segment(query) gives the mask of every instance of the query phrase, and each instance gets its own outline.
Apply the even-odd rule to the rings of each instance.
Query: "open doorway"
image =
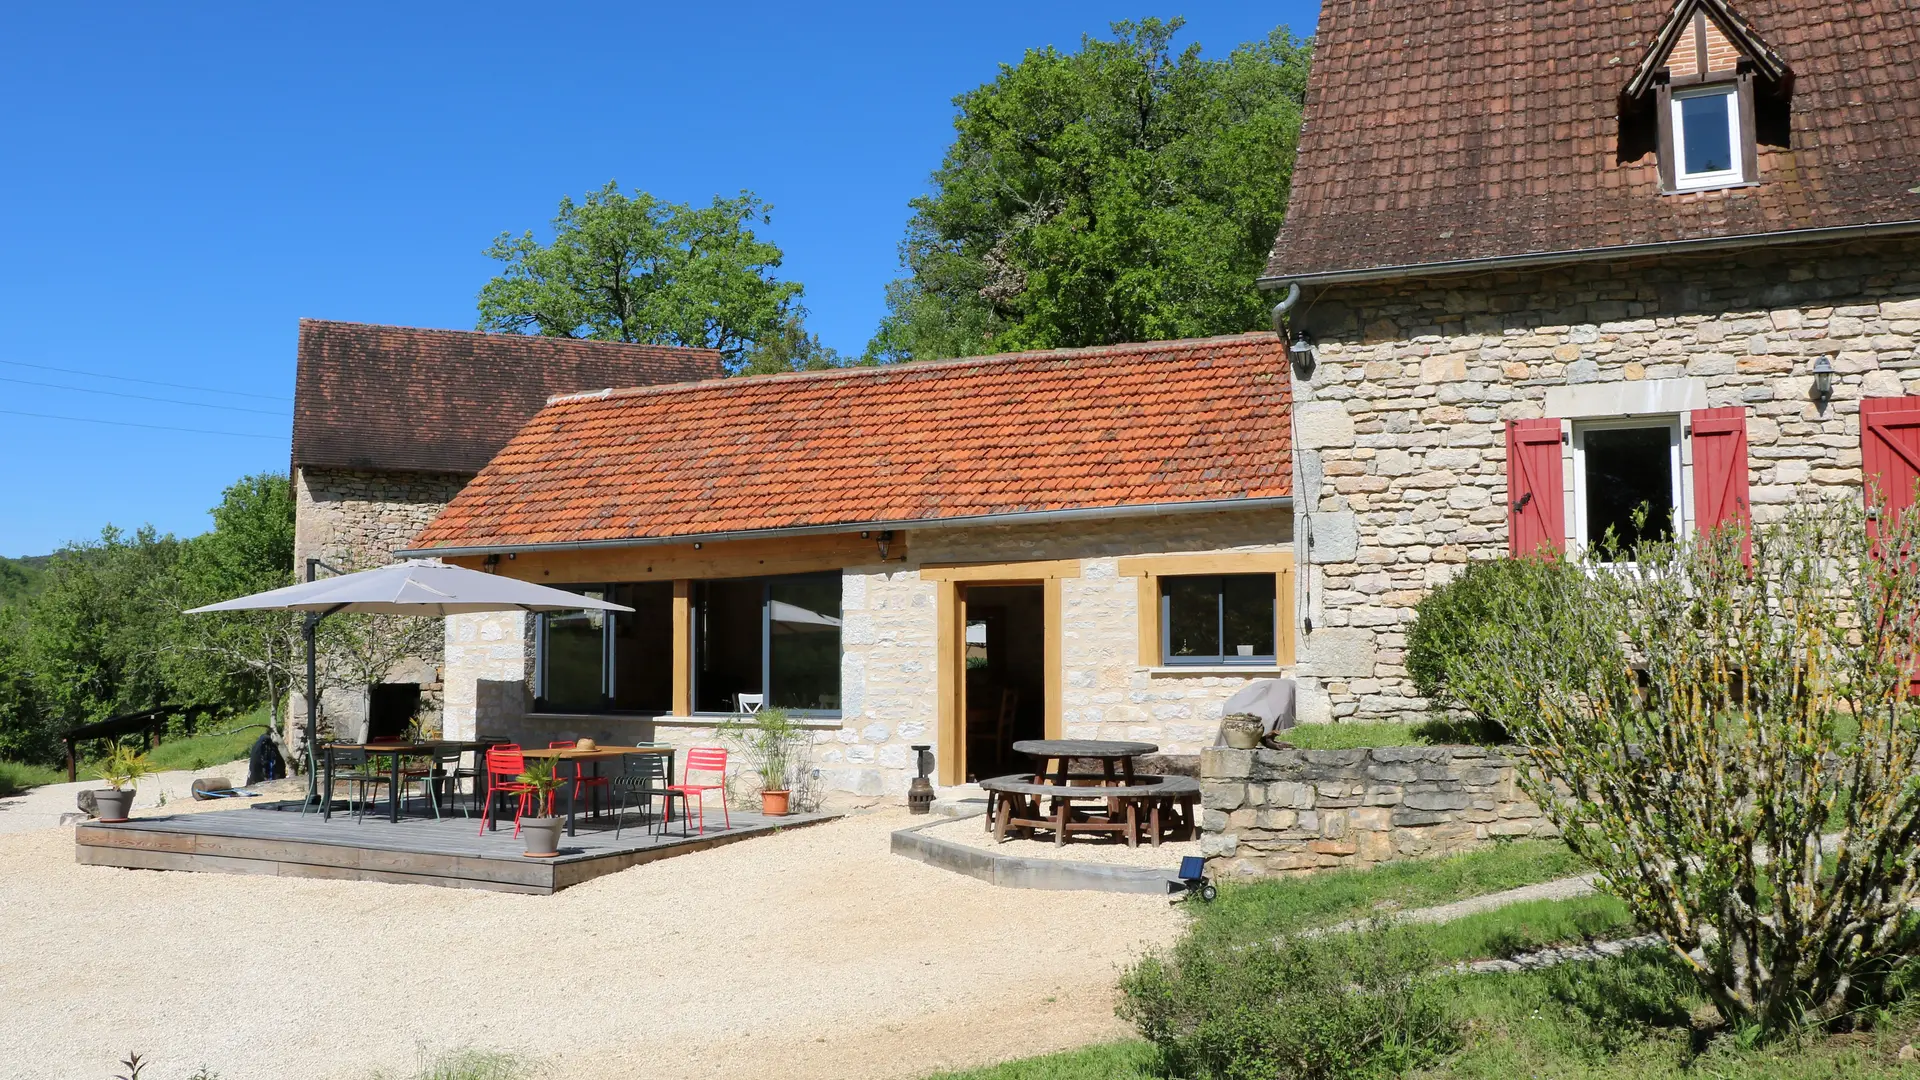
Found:
[[[1045,605],[1042,585],[1036,584],[967,586],[963,595],[965,622],[964,649],[965,759],[968,782],[1015,772],[1024,766],[1026,760],[1012,751],[1012,742],[1045,737]]]

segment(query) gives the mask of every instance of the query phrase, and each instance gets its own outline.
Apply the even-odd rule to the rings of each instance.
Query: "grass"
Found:
[[[1272,878],[1244,884],[1225,882],[1217,902],[1192,906],[1196,932],[1222,935],[1235,941],[1283,934],[1368,917],[1387,904],[1399,910],[1430,906],[1580,874],[1586,867],[1564,845],[1549,841],[1529,840],[1508,842],[1446,858],[1392,863],[1369,869],[1332,871],[1301,878]]]
[[[1318,750],[1336,750],[1361,748],[1427,745],[1427,741],[1421,734],[1421,725],[1393,723],[1358,723],[1336,722],[1297,725],[1278,735],[1279,739],[1301,749]]]
[[[406,1075],[405,1080],[522,1080],[535,1075],[534,1068],[525,1060],[512,1054],[469,1048],[461,1048],[428,1055],[423,1049],[417,1068]],[[371,1080],[403,1080],[395,1074],[382,1070],[372,1074]]]
[[[1142,1080],[1156,1075],[1151,1071],[1155,1058],[1153,1048],[1143,1040],[1126,1040],[1096,1045],[1072,1051],[1013,1061],[980,1069],[936,1074],[926,1080]]]
[[[46,784],[64,782],[66,778],[64,771],[37,765],[0,761],[0,796],[16,794],[29,788]]]

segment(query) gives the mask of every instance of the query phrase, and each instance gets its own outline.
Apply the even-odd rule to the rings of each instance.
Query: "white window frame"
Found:
[[[1709,86],[1675,91],[1670,95],[1670,121],[1674,159],[1673,176],[1675,190],[1688,191],[1730,186],[1744,183],[1744,134],[1741,124],[1740,94],[1737,83],[1720,83]],[[1730,169],[1697,173],[1687,173],[1685,122],[1683,114],[1683,101],[1710,96],[1724,97],[1728,119]]]
[[[1693,527],[1691,457],[1684,416],[1675,414],[1650,414],[1588,420],[1572,420],[1570,428],[1571,478],[1572,528],[1567,551],[1574,557],[1585,556],[1588,546],[1587,475],[1585,433],[1597,430],[1666,427],[1670,432],[1669,441],[1674,534],[1676,541],[1689,536]]]

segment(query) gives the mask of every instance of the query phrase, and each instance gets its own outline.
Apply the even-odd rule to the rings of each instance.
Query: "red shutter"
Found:
[[[1510,554],[1517,556],[1534,553],[1544,546],[1557,553],[1565,548],[1565,521],[1561,458],[1561,422],[1556,418],[1509,421],[1507,431],[1508,483],[1508,513]]]
[[[1861,403],[1862,452],[1865,498],[1869,513],[1868,527],[1870,535],[1876,535],[1878,520],[1894,522],[1907,513],[1915,511],[1916,485],[1920,485],[1920,397],[1865,399]],[[1916,664],[1912,693],[1920,698],[1920,664]]]
[[[1696,524],[1703,536],[1726,524],[1736,523],[1751,531],[1746,409],[1738,407],[1697,410],[1691,416]],[[1743,557],[1751,565],[1751,538],[1748,534],[1743,543]]]

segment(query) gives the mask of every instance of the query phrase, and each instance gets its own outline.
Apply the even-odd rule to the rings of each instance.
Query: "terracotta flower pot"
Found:
[[[557,856],[560,836],[564,819],[556,817],[523,817],[520,822],[521,835],[524,846],[524,856],[536,858],[549,858]]]
[[[123,822],[128,820],[130,809],[136,792],[132,789],[118,790],[110,789],[94,790],[95,810],[98,820],[105,822]]]
[[[762,790],[761,795],[763,814],[770,816],[784,816],[790,812],[790,790]]]

